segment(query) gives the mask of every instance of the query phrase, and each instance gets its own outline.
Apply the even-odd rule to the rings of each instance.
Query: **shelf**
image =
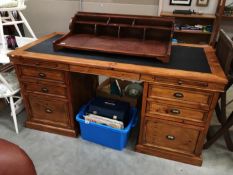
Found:
[[[210,35],[211,35],[211,32],[195,31],[196,30],[176,30],[173,32],[178,33],[184,33],[197,34]]]
[[[228,19],[233,19],[233,14],[232,16],[222,15],[218,13],[215,15],[219,18]]]
[[[174,14],[171,12],[163,12],[162,11],[161,16],[173,17],[182,18],[195,18],[210,19],[215,19],[216,17],[215,15],[211,14],[200,14],[202,15],[196,14],[190,14],[192,15],[188,14]]]
[[[229,16],[223,15],[222,18],[227,19],[232,19],[233,21],[233,15],[231,16]]]

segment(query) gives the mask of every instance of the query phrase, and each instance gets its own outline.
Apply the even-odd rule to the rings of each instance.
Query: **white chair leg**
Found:
[[[2,45],[2,49],[5,50],[7,49],[5,40],[3,26],[1,14],[0,15],[0,34]]]
[[[15,128],[17,135],[19,133],[18,130],[17,120],[16,115],[15,107],[12,95],[10,98],[10,103],[11,111],[14,123]]]
[[[22,35],[18,26],[16,23],[14,23],[14,27],[15,25],[16,30],[20,37],[22,37]],[[14,17],[13,18],[12,12],[8,11],[8,14],[12,22],[17,22],[16,21]]]
[[[21,19],[24,23],[28,30],[32,36],[32,37],[36,39],[36,37],[34,33],[29,24],[24,16],[21,11],[17,11]]]

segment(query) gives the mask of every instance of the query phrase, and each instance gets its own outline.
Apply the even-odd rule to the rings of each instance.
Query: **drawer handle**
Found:
[[[172,141],[175,140],[175,136],[169,135],[166,136],[167,139]]]
[[[45,112],[51,114],[49,113],[53,113],[53,111],[51,109],[47,108],[46,107]]]
[[[40,73],[38,74],[40,78],[45,78],[46,76],[46,74],[42,73]]]
[[[170,112],[171,113],[175,115],[179,115],[181,113],[179,109],[171,109]]]
[[[185,96],[181,93],[174,93],[174,97],[179,98],[183,98]]]
[[[178,85],[182,85],[183,83],[183,81],[179,80],[178,83]]]
[[[45,93],[48,93],[49,90],[48,89],[44,87],[45,88],[41,88],[41,91]]]

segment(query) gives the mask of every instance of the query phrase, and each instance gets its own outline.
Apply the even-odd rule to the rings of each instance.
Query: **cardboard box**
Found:
[[[107,98],[111,99],[118,100],[130,103],[130,106],[135,107],[139,107],[141,103],[141,97],[136,98],[123,95],[124,96],[120,96],[111,94],[111,91],[110,86],[111,82],[112,82],[116,80],[112,78],[108,78],[110,79],[107,79],[102,83],[98,86],[96,94],[98,96]],[[130,81],[120,80],[118,80],[120,86],[123,91],[127,85],[131,83]]]

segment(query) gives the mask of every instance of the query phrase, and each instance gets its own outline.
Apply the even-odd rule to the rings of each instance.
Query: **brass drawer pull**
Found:
[[[178,85],[182,85],[183,83],[180,79],[178,82]]]
[[[175,136],[169,135],[166,136],[167,139],[172,141],[175,140]]]
[[[49,113],[53,113],[53,110],[52,110],[48,108],[47,109],[46,107],[45,112],[51,114]]]
[[[42,88],[41,87],[41,91],[45,93],[48,93],[49,92],[48,88],[44,88],[46,87]]]
[[[183,98],[185,96],[181,93],[177,92],[178,93],[174,93],[174,97],[179,98]]]
[[[171,109],[170,112],[171,113],[175,115],[179,115],[181,113],[179,109]]]
[[[45,78],[46,76],[46,74],[42,73],[40,73],[38,74],[40,78]]]

